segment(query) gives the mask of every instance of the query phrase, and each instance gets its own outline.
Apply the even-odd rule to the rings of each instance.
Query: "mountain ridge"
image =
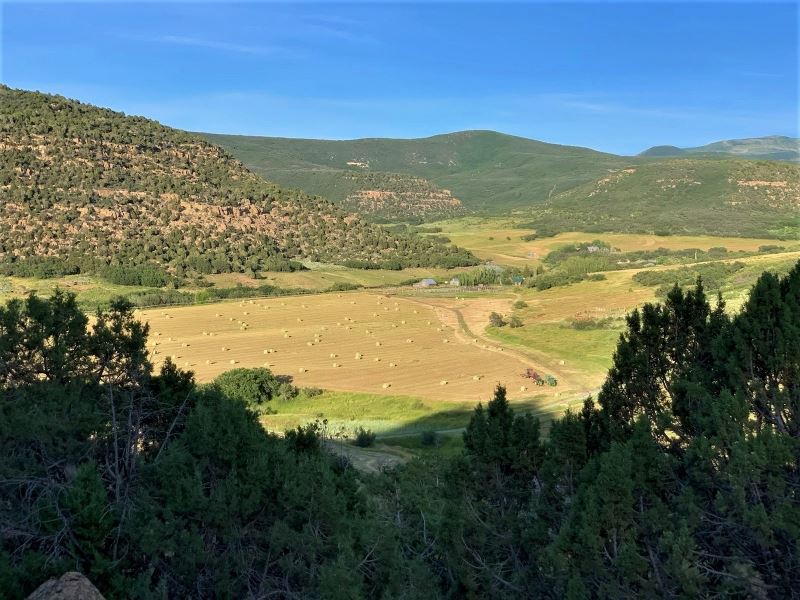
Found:
[[[654,146],[642,152],[637,156],[646,157],[670,157],[700,155],[767,160],[789,161],[794,162],[800,161],[800,138],[778,135],[722,140],[695,147],[680,147],[668,145]]]

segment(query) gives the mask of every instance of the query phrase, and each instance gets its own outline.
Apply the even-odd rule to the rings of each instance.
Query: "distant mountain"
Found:
[[[632,160],[584,148],[551,144],[489,131],[465,131],[417,139],[366,139],[337,141],[202,134],[206,139],[224,148],[255,172],[284,186],[296,187],[362,211],[367,217],[396,219],[421,218],[431,219],[461,211],[460,202],[464,210],[489,214],[506,213],[544,202],[553,195],[594,180],[613,169],[622,168]],[[359,206],[359,198],[387,197],[379,214]],[[398,207],[390,193],[405,200],[407,207]]]
[[[297,257],[344,264],[353,261],[402,266],[474,264],[475,259],[467,252],[417,236],[392,234],[340,209],[324,200],[268,182],[251,172],[223,150],[194,135],[163,126],[146,118],[132,117],[61,97],[0,87],[0,183],[3,201],[0,207],[0,260],[6,272],[52,274],[64,271],[99,269],[113,265],[154,265],[174,273],[256,270]]]
[[[800,161],[800,139],[783,136],[769,136],[765,137],[740,139],[721,141],[697,147],[687,148],[680,148],[673,146],[655,146],[641,153],[640,156],[647,157],[669,157],[702,155],[709,156],[730,157],[750,159],[790,161]]]

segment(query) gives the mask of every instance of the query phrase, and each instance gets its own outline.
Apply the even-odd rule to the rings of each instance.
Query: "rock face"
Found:
[[[54,578],[47,581],[40,586],[29,596],[27,600],[105,600],[103,596],[91,582],[79,572],[67,572],[58,579]]]

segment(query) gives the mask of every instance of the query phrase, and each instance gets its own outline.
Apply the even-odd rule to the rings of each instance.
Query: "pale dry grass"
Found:
[[[529,366],[536,368],[534,361],[516,353],[505,353],[494,344],[490,347],[465,336],[451,319],[439,319],[447,313],[410,299],[389,297],[367,293],[346,293],[236,302],[213,305],[139,311],[139,317],[150,323],[154,337],[159,343],[153,359],[157,364],[167,356],[174,356],[177,363],[183,366],[187,360],[200,381],[209,381],[229,368],[269,366],[275,373],[292,374],[296,384],[342,391],[399,394],[445,401],[489,399],[497,382],[508,385],[510,397],[519,399],[533,395],[520,391],[521,373]],[[571,391],[568,380],[557,388],[548,388],[545,392],[553,396]],[[240,330],[240,322],[247,319],[247,331]]]

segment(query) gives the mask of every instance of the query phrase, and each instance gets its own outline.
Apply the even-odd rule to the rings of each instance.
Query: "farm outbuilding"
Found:
[[[437,285],[437,282],[433,279],[429,278],[425,278],[414,284],[414,287],[423,288],[432,287]]]

